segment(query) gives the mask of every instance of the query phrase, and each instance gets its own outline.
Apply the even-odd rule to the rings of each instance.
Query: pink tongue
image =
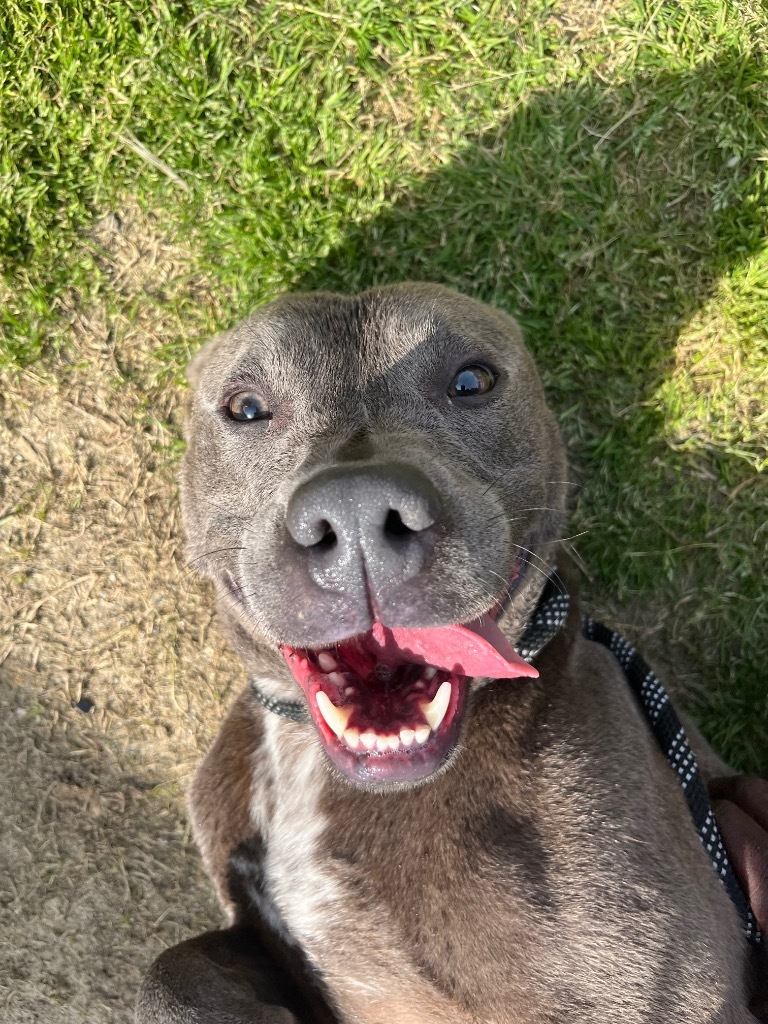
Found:
[[[389,651],[402,657],[403,653],[432,666],[471,677],[510,678],[522,676],[537,677],[539,672],[517,654],[490,615],[486,614],[468,624],[425,629],[388,628],[377,622],[372,627],[373,640],[383,649],[383,658]]]

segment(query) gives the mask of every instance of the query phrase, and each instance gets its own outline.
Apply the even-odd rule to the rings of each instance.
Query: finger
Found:
[[[710,780],[709,787],[710,796],[714,799],[723,799],[735,804],[756,821],[764,830],[768,831],[768,781],[754,776],[742,775],[737,775],[726,778],[719,778]]]
[[[715,800],[714,810],[723,841],[736,873],[745,891],[762,932],[768,932],[768,833],[757,821],[730,800]]]

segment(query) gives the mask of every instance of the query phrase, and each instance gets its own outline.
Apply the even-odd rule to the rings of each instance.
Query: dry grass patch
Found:
[[[158,950],[218,920],[190,840],[183,805],[184,785],[215,731],[230,689],[241,682],[240,669],[226,652],[212,620],[212,600],[208,589],[186,571],[178,518],[174,445],[179,420],[181,389],[152,373],[152,348],[201,324],[182,322],[177,309],[214,301],[201,280],[188,277],[185,256],[135,210],[100,222],[93,240],[109,283],[104,302],[82,310],[71,295],[64,308],[71,325],[70,362],[3,376],[0,431],[0,601],[0,763],[5,784],[0,794],[5,829],[0,850],[1,959],[12,967],[0,979],[0,1001],[8,1021],[128,1021],[141,972]]]

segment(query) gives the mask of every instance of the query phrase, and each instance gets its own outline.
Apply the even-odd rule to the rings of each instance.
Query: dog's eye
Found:
[[[485,394],[493,388],[496,382],[496,376],[489,368],[481,364],[471,364],[460,369],[449,386],[448,393],[451,398],[472,396]]]
[[[230,418],[239,422],[248,422],[267,419],[271,418],[271,413],[267,404],[261,396],[254,392],[245,391],[236,394],[230,398],[227,407],[227,412]]]

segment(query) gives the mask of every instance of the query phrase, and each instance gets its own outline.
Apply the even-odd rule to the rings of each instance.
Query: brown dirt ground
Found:
[[[133,206],[98,223],[90,241],[105,278],[103,296],[86,305],[75,295],[62,302],[62,315],[70,324],[69,343],[56,364],[0,375],[0,821],[0,1020],[15,1024],[114,1024],[132,1021],[134,998],[145,967],[163,949],[222,920],[190,837],[184,805],[185,786],[218,727],[225,706],[244,681],[241,667],[225,648],[212,616],[212,594],[185,564],[176,497],[182,387],[159,380],[152,354],[159,346],[204,333],[222,299],[209,283],[191,274],[189,257]],[[668,666],[669,647],[656,643],[662,615],[612,605],[610,620],[639,640],[660,670]],[[685,680],[684,657],[670,676]],[[88,713],[75,707],[84,696],[94,705]]]
[[[176,497],[176,460],[170,446],[183,392],[177,385],[146,385],[153,368],[141,362],[157,343],[198,329],[142,296],[162,286],[166,296],[214,301],[204,282],[190,277],[183,254],[163,240],[162,233],[134,213],[101,221],[94,236],[111,295],[119,298],[127,314],[107,313],[108,302],[80,314],[74,299],[62,308],[72,330],[71,355],[49,371],[34,368],[0,381],[0,819],[0,1020],[49,1024],[129,1022],[141,973],[160,950],[221,920],[190,839],[183,803],[183,788],[214,733],[230,693],[242,683],[242,671],[227,652],[212,620],[212,595],[184,566]],[[94,703],[89,714],[75,707],[83,695]]]

